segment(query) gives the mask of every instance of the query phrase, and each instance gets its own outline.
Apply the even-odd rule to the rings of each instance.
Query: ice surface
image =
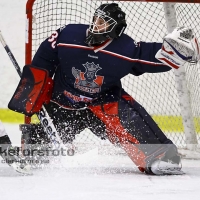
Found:
[[[183,170],[187,174],[179,176],[151,176],[143,174],[137,169],[129,158],[125,156],[114,156],[98,155],[97,150],[94,149],[82,155],[78,154],[72,157],[67,156],[63,156],[60,161],[49,166],[44,169],[37,169],[33,170],[33,176],[23,176],[17,173],[5,164],[0,162],[0,200],[6,200],[10,199],[19,200],[23,199],[30,200],[42,199],[55,200],[81,200],[79,199],[88,200],[132,200],[136,199],[141,200],[153,200],[157,199],[166,200],[176,200],[174,199],[186,200],[190,199],[195,200],[199,200],[200,193],[199,189],[200,181],[200,160],[183,160]],[[20,133],[18,129],[18,125],[5,124],[6,129],[11,138],[12,142],[16,144],[20,144]]]

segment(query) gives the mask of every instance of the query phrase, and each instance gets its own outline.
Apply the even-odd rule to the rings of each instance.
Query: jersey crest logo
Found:
[[[105,76],[102,76],[96,75],[97,71],[101,70],[102,68],[98,65],[100,64],[95,65],[93,62],[91,63],[86,62],[88,63],[83,64],[86,70],[85,72],[81,72],[81,71],[73,67],[72,69],[72,73],[75,78],[75,80],[74,87],[84,92],[91,93],[98,93],[101,91],[101,87],[103,83],[104,77]]]

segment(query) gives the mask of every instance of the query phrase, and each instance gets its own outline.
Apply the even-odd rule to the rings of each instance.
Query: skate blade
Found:
[[[183,175],[186,173],[180,170],[158,170],[164,174],[162,175]]]
[[[18,165],[19,164],[14,163],[10,165],[15,171],[23,175],[33,175],[32,171],[31,173],[31,169],[30,165],[27,165],[23,168]]]

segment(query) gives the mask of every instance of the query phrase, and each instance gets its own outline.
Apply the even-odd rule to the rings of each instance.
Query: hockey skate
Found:
[[[28,164],[26,160],[20,153],[19,147],[13,147],[10,145],[0,153],[5,162],[15,170],[15,171],[24,175],[32,175],[31,169],[29,164]]]
[[[181,175],[185,174],[181,169],[182,167],[180,163],[173,163],[173,162],[169,160],[167,161],[161,160],[157,160],[153,162],[151,166],[151,172],[152,170],[153,174],[158,175]]]

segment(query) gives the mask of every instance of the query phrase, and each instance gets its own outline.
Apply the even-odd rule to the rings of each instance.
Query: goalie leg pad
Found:
[[[89,106],[90,110],[105,124],[106,128],[106,133],[108,138],[113,144],[122,146],[121,147],[125,150],[127,154],[136,165],[142,172],[147,171],[152,162],[164,156],[166,152],[171,151],[167,158],[169,159],[177,155],[177,149],[175,145],[164,134],[143,107],[138,103],[124,91],[119,89],[116,91],[110,91],[99,102],[99,104],[96,102]]]
[[[137,145],[139,150],[143,152],[145,156],[144,159],[145,166],[140,167],[148,174],[149,168],[154,161],[162,159],[163,162],[170,160],[170,162],[178,164],[180,161],[180,156],[178,155],[177,148],[172,141],[167,138],[151,117],[143,107],[139,103],[135,102],[128,102],[128,105],[125,99],[124,101],[119,101],[119,110],[120,114],[121,122],[123,126],[127,130],[139,141],[140,145]]]
[[[50,100],[52,92],[53,84],[53,83],[52,79],[48,77],[48,71],[43,69],[38,68],[30,65],[26,65],[23,69],[22,76],[20,81],[15,92],[8,105],[8,108],[12,110],[17,112],[22,113],[28,116],[31,116],[37,112],[41,109],[43,103],[48,103]]]

